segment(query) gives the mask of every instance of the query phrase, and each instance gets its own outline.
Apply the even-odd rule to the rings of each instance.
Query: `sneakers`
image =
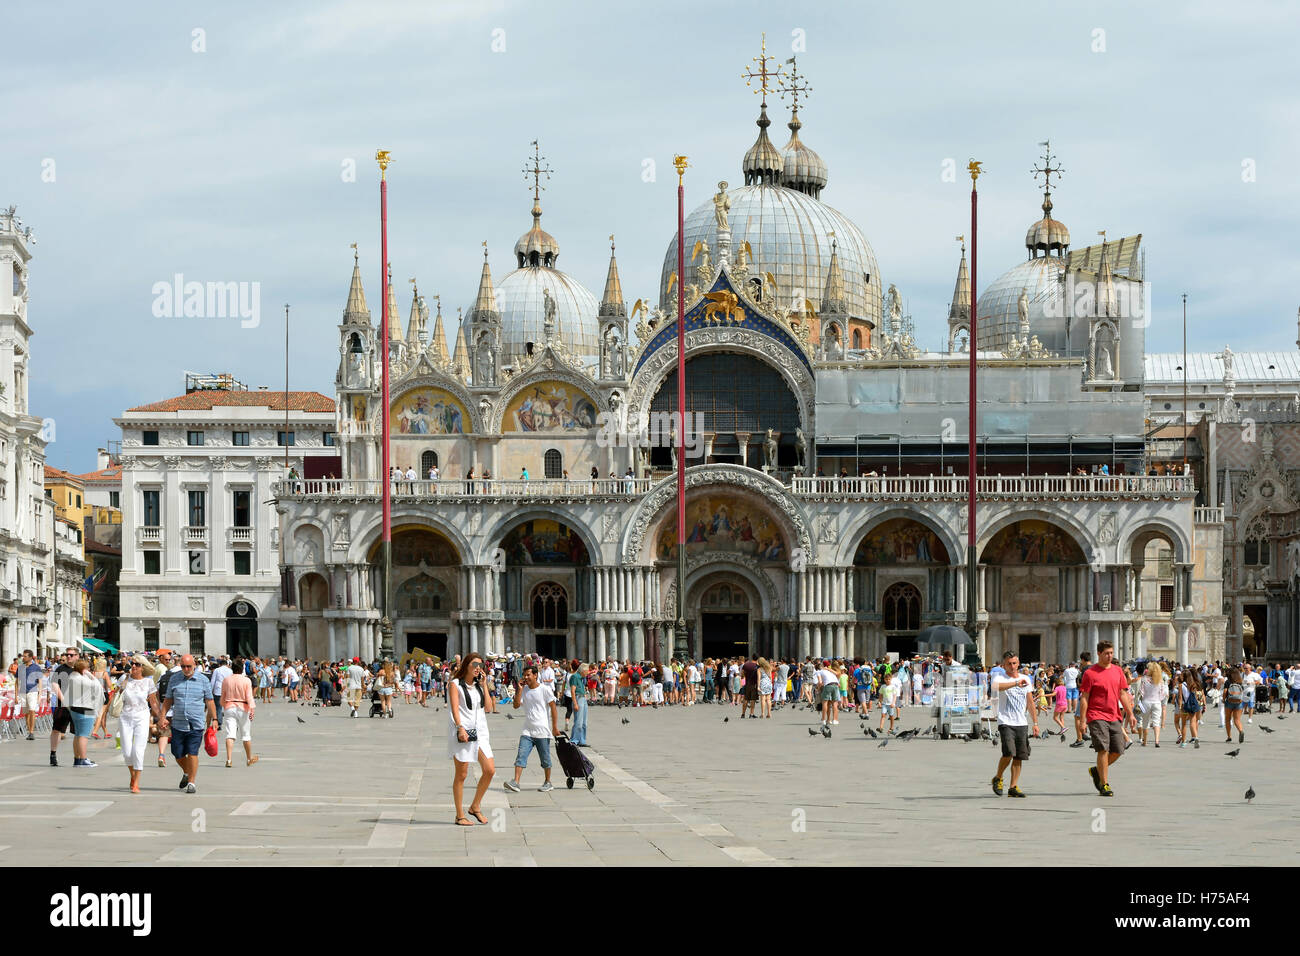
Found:
[[[1238,743],[1244,743],[1244,731],[1239,731]]]
[[[93,768],[98,766],[96,763],[87,759],[74,759],[74,767],[80,767]]]
[[[1109,787],[1101,782],[1098,770],[1095,766],[1091,766],[1088,771],[1093,783],[1100,794],[1105,795],[1105,790]]]
[[[50,754],[50,766],[56,767],[59,766],[57,758],[57,753],[53,751]]]
[[[1013,798],[1025,798],[1026,795],[1016,786],[1012,786],[1008,791],[1007,796]]]
[[[1099,793],[1101,797],[1110,798],[1114,796],[1113,790],[1108,783],[1101,786]]]
[[[548,792],[553,790],[554,788],[553,784],[549,781],[545,781],[539,789],[539,792]]]
[[[1249,724],[1253,724],[1253,717],[1248,717],[1247,722]]]
[[[1078,740],[1070,744],[1070,747],[1075,748],[1081,747],[1085,745],[1086,741],[1082,740]]]
[[[196,793],[196,785],[193,783],[188,783],[185,788],[185,792],[188,794],[192,794]]]
[[[351,710],[350,717],[354,718],[357,717],[357,709],[355,708],[351,708]]]
[[[26,740],[31,741],[35,740],[35,735],[29,732],[26,736]]]
[[[182,790],[186,789],[188,782],[188,775],[183,773],[180,781],[178,785],[178,789]]]
[[[1200,742],[1198,738],[1193,738],[1194,749],[1200,749]]]
[[[991,784],[993,791],[997,796],[1001,796],[1003,792],[1003,786],[1001,778],[996,776],[991,779]]]
[[[517,793],[521,791],[519,785],[512,780],[508,780],[504,782],[504,788],[511,792]]]

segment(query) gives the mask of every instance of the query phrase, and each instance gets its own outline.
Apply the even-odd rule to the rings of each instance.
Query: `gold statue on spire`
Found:
[[[381,170],[381,179],[386,178],[386,170],[388,166],[392,161],[390,152],[389,150],[377,150],[375,158],[378,163]]]
[[[982,161],[975,161],[972,157],[968,164],[968,171],[971,177],[973,185],[974,185],[979,175],[981,175],[983,171],[982,166],[983,165]]]

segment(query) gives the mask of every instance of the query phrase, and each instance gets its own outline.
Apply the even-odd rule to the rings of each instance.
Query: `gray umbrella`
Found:
[[[927,628],[918,635],[917,642],[918,648],[929,648],[959,645],[973,644],[974,642],[963,629],[950,625],[940,625]]]

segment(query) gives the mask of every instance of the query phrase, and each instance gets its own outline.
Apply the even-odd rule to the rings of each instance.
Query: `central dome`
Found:
[[[836,243],[850,316],[879,323],[882,296],[875,254],[862,232],[840,212],[810,195],[780,185],[758,184],[728,189],[732,258],[733,262],[743,241],[749,241],[753,253],[748,267],[751,276],[771,271],[777,282],[780,307],[801,309],[805,298],[820,310],[831,259],[832,243]],[[691,283],[694,269],[688,258],[697,241],[706,242],[712,261],[716,261],[718,246],[714,204],[710,199],[691,212],[685,221],[686,285]],[[671,314],[675,314],[676,298],[668,292],[668,282],[678,266],[675,236],[667,248],[661,275],[660,304]]]

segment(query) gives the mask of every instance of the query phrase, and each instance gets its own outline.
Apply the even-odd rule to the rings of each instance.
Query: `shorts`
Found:
[[[251,723],[248,712],[242,708],[234,706],[224,709],[223,720],[224,738],[229,739],[236,739],[246,742],[251,742]]]
[[[392,696],[394,692],[394,688],[388,687],[384,687],[379,690],[380,696]]]
[[[856,689],[856,700],[859,705],[865,705],[869,699],[869,690],[865,686],[861,686]]]
[[[69,708],[62,706],[54,707],[52,718],[52,729],[57,732],[62,733],[67,733],[72,723],[72,712]]]
[[[38,713],[40,708],[40,694],[39,689],[25,693],[25,710],[29,713]]]
[[[999,736],[1001,740],[1001,753],[1003,757],[1018,760],[1025,760],[1030,758],[1030,748],[1028,732],[1028,727],[1024,725],[1018,726],[1009,725],[1000,723],[998,726]]]
[[[1140,727],[1143,729],[1150,729],[1159,727],[1161,719],[1163,707],[1162,702],[1158,701],[1154,701],[1144,705],[1140,717]]]
[[[92,731],[95,721],[96,715],[94,711],[82,711],[74,709],[70,711],[75,737],[87,738],[91,736]]]
[[[424,693],[428,693],[432,691],[432,681],[424,681],[419,684],[421,689]]]
[[[897,705],[885,704],[882,703],[881,707],[882,709],[882,716],[885,716],[895,718],[898,716]]]
[[[189,756],[197,756],[203,748],[203,742],[204,730],[198,730],[186,731],[172,730],[170,747],[173,754],[177,759]]]
[[[1223,705],[1226,711],[1233,712],[1242,710],[1243,706],[1242,702],[1233,703],[1229,702],[1225,702]]]
[[[1066,693],[1067,701],[1073,701],[1078,699],[1080,695],[1078,688],[1067,688]]]
[[[519,741],[515,766],[521,768],[526,767],[528,758],[534,748],[538,751],[542,769],[548,769],[552,768],[551,749],[551,738],[533,738],[523,734]]]
[[[1123,754],[1125,747],[1125,743],[1120,721],[1108,721],[1094,720],[1087,723],[1088,729],[1094,750],[1099,753],[1106,753]]]
[[[758,700],[759,696],[758,686],[755,684],[749,684],[744,687],[744,700],[747,702],[753,702]]]
[[[838,686],[828,685],[822,688],[820,699],[824,702],[836,702],[840,699]]]

